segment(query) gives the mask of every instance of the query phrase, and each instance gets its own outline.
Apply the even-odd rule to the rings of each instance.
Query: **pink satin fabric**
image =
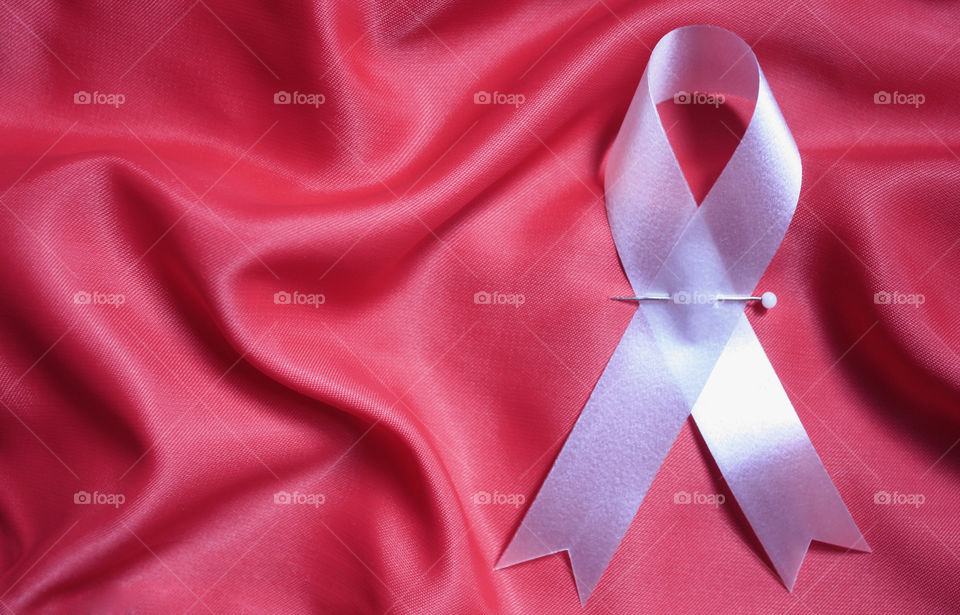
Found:
[[[955,10],[946,4],[893,1],[869,7],[822,2],[476,3],[8,2],[0,7],[2,62],[0,169],[0,608],[12,613],[322,613],[951,612],[957,610],[960,400],[958,293],[958,65]],[[797,213],[758,289],[775,287],[781,303],[767,314],[748,309],[748,317],[814,444],[874,552],[848,555],[814,544],[791,595],[775,575],[688,421],[589,605],[582,611],[567,563],[560,554],[498,572],[492,568],[550,467],[636,308],[607,300],[631,292],[614,248],[602,198],[604,162],[655,42],[670,29],[693,22],[724,26],[753,46],[799,148],[805,171]],[[670,138],[696,192],[725,160],[701,160],[699,142],[736,143],[721,124],[682,116]],[[880,91],[925,94],[924,104],[873,104]],[[323,104],[274,104],[279,92],[325,95]],[[676,504],[679,493],[728,495],[724,504]],[[307,298],[303,303],[274,303],[281,291]],[[919,307],[892,298],[913,293],[926,297]],[[98,102],[73,103],[82,91]],[[920,494],[920,506],[898,497]]]

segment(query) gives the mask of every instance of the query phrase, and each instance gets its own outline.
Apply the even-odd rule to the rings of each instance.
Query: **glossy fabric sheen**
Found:
[[[698,424],[726,479],[781,577],[791,590],[810,538],[828,536],[840,547],[867,547],[816,455],[793,410],[743,314],[744,302],[710,300],[714,295],[746,296],[756,285],[781,241],[794,212],[802,178],[799,154],[752,51],[744,41],[725,29],[699,25],[674,29],[658,42],[613,147],[606,173],[606,204],[616,245],[635,295],[673,296],[673,301],[639,302],[638,311],[604,371],[546,481],[501,560],[500,567],[567,550],[581,601],[585,603],[599,580],[681,428],[728,343],[734,346],[720,374],[736,373],[729,383],[717,375]],[[656,107],[680,91],[744,97],[755,104],[744,136],[700,208],[686,185]],[[668,253],[640,256],[626,252],[647,250],[662,238],[647,235],[666,226],[681,229]],[[759,408],[774,421],[765,441],[763,424],[742,409]],[[644,225],[653,216],[686,221],[686,225],[661,221]],[[642,263],[661,262],[652,278]],[[790,463],[782,464],[781,451],[790,450]],[[754,390],[765,395],[751,400]]]
[[[828,2],[246,2],[61,2],[6,0],[0,7],[0,507],[0,613],[103,613],[542,614],[567,613],[952,613],[960,603],[960,473],[960,353],[958,203],[960,64],[956,8],[949,3],[894,0],[869,5]],[[702,23],[725,27],[752,46],[799,149],[804,169],[798,208],[773,260],[753,291],[776,290],[777,308],[744,312],[811,441],[873,552],[864,554],[812,543],[792,592],[786,591],[693,420],[686,421],[586,607],[581,607],[569,563],[562,553],[494,571],[638,308],[607,299],[632,292],[617,255],[603,196],[610,151],[656,41],[679,26]],[[659,110],[684,176],[662,178],[706,195],[738,140],[711,115],[669,102]],[[926,94],[922,106],[873,103],[880,91]],[[280,91],[325,95],[323,105],[273,103]],[[125,95],[123,104],[73,104],[80,91]],[[924,304],[874,302],[880,291],[925,295]],[[73,503],[80,492],[125,496],[122,504]],[[524,95],[520,104],[474,102],[481,92]],[[726,496],[720,504],[679,503],[682,494]],[[674,238],[686,221],[669,220],[653,237]],[[124,303],[74,303],[80,291],[104,301],[123,294]],[[497,293],[514,303],[475,303],[479,292]],[[293,292],[326,300],[293,304]]]

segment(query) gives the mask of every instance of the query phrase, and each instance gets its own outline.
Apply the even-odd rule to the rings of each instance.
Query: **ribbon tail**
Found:
[[[689,414],[689,408],[678,389],[673,385],[657,346],[649,342],[651,334],[647,323],[639,309],[613,354],[546,479],[513,538],[497,564],[498,569],[564,550],[568,552],[581,604],[585,604],[625,535],[649,487]]]
[[[615,528],[593,528],[577,537],[576,544],[556,549],[555,543],[547,544],[530,526],[540,527],[543,521],[532,508],[495,567],[499,569],[562,551],[567,552],[581,605],[585,605],[614,554],[624,533],[629,525],[629,520],[625,526]]]
[[[869,548],[817,454],[777,376],[745,315],[743,315],[715,367],[692,412],[699,430],[733,494],[785,586],[792,592],[800,568],[811,541],[816,540],[853,550],[870,552]]]

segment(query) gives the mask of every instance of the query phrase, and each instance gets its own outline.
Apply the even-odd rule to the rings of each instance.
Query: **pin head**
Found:
[[[766,309],[771,309],[776,306],[777,302],[777,296],[772,292],[768,291],[761,294],[761,305]]]

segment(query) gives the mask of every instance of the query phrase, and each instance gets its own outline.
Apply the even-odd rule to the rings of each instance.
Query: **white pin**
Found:
[[[758,297],[750,296],[729,296],[719,295],[715,297],[716,301],[760,301],[762,306],[766,309],[771,309],[777,305],[777,297],[773,292],[767,291]],[[648,300],[669,301],[674,301],[677,303],[689,303],[689,301],[683,301],[674,296],[664,295],[647,295],[635,297],[612,297],[611,300],[624,301],[644,301]]]

